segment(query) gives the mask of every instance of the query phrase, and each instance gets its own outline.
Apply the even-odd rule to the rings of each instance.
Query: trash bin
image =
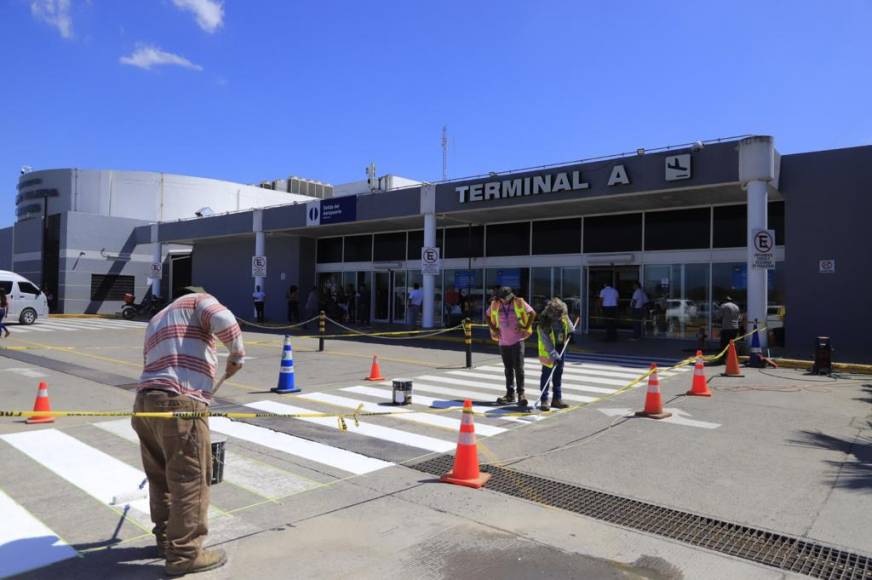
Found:
[[[210,485],[215,485],[223,481],[223,474],[225,462],[225,445],[227,440],[224,436],[216,434],[211,434],[212,468]]]
[[[412,403],[412,381],[409,379],[401,379],[399,378],[392,381],[393,391],[393,403],[397,405],[408,405]]]

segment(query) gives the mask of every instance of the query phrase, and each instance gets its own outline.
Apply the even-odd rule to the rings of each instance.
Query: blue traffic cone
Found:
[[[758,331],[757,321],[755,320],[752,337],[749,357],[747,365],[752,368],[764,368],[766,365],[763,360]]]
[[[272,392],[284,394],[300,392],[302,390],[295,386],[295,379],[293,359],[293,353],[290,338],[290,336],[285,336],[283,351],[277,387],[272,389]]]

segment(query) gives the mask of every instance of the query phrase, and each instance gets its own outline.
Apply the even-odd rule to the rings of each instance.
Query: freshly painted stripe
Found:
[[[46,329],[65,331],[75,331],[75,329],[70,328],[64,325],[59,325],[52,323],[42,322],[40,324],[40,328]]]
[[[49,528],[0,490],[0,549],[4,556],[0,561],[0,577],[7,577],[23,573],[36,568],[46,566],[76,556],[77,552],[62,540]]]
[[[413,388],[429,392],[451,396],[456,396],[452,393],[457,393],[456,389],[450,389],[434,385],[416,382]],[[596,401],[600,397],[596,397],[581,395],[576,395],[571,393],[563,392],[562,396],[565,400],[585,403]],[[539,396],[538,381],[536,389],[525,391],[528,401],[535,400]],[[497,386],[490,390],[501,392],[505,391],[504,387]],[[491,409],[490,415],[498,415],[498,410]],[[502,411],[503,412],[514,412],[514,409]]]
[[[278,498],[283,497],[304,491],[318,485],[316,482],[262,462],[253,460],[225,448],[223,480],[266,498]],[[138,445],[139,439],[128,419],[94,422],[94,426]]]
[[[240,439],[318,463],[358,475],[373,472],[394,465],[394,464],[330,446],[246,423],[233,421],[225,418],[212,418],[209,423],[212,430],[228,436]]]
[[[20,325],[14,328],[15,330],[27,332],[33,331],[38,332],[51,332],[54,330],[50,328],[41,328],[42,324],[38,322],[37,323],[23,327]]]
[[[675,360],[667,360],[654,358],[650,359],[630,357],[625,357],[594,355],[586,355],[582,357],[567,357],[567,360],[573,362],[586,362],[609,363],[619,367],[641,367],[645,368],[649,367],[651,363],[655,363],[659,366],[666,367],[670,367],[681,361]]]
[[[566,382],[567,379],[577,381],[586,381],[587,377],[570,377],[564,372],[562,387],[578,390],[603,394],[611,394],[617,391],[613,388],[607,388],[570,383]],[[488,380],[492,380],[500,384],[504,384],[505,377],[480,373],[461,371],[449,371],[449,374],[459,376],[467,376],[473,378]],[[625,386],[630,380],[618,382],[620,386]],[[540,377],[539,369],[536,369],[536,377]],[[597,381],[588,381],[591,382],[599,382]]]
[[[324,393],[305,393],[297,396],[301,398],[345,408],[356,409],[362,404],[362,409],[367,412],[382,412],[386,409],[390,409],[394,413],[391,418],[445,429],[457,433],[460,426],[459,420],[443,416],[416,412],[404,407],[388,407],[375,403]],[[499,427],[487,425],[480,425],[480,433],[484,436],[492,436],[502,433],[506,430]],[[366,387],[359,388],[376,391],[375,397],[387,400],[393,400],[391,391]],[[356,387],[342,389],[349,390]]]
[[[446,394],[452,397],[456,397],[461,400],[453,400],[437,399],[416,393],[412,395],[412,405],[421,405],[435,409],[446,409],[463,407],[463,400],[484,396],[484,393],[471,393],[467,391],[459,391],[451,389],[442,389],[457,394],[441,393],[438,387],[433,392],[437,394]],[[483,407],[479,405],[473,405],[472,410],[491,419],[498,419],[515,423],[527,423],[518,417],[504,417],[503,415],[514,411],[514,409],[505,409],[498,407]],[[385,399],[393,401],[393,395],[390,390],[376,389],[372,387],[346,387],[343,391]],[[421,388],[426,392],[432,392],[431,389]],[[486,432],[482,431],[482,436]]]
[[[627,383],[644,373],[637,370],[629,369],[619,370],[619,367],[607,366],[603,366],[602,369],[587,366],[581,367],[570,364],[564,364],[564,376],[582,377],[593,376],[606,376],[619,379],[626,379]],[[481,366],[474,369],[476,372],[481,371],[497,373],[501,379],[503,376],[503,367],[497,366]],[[524,368],[539,371],[542,365],[533,363],[526,363]]]
[[[104,504],[123,510],[128,505],[140,514],[139,521],[148,521],[149,508],[147,479],[143,472],[56,429],[45,429],[4,435],[0,438],[31,458]],[[137,499],[114,502],[116,498],[123,498],[136,497]]]
[[[346,420],[347,431],[382,440],[436,452],[445,452],[454,448],[454,443],[448,441],[361,421],[356,423],[352,420]],[[245,405],[252,408],[268,412],[283,413],[311,413],[311,410],[272,401],[260,401]],[[340,428],[337,421],[334,417],[312,417],[310,418],[301,418],[300,420],[336,429]]]

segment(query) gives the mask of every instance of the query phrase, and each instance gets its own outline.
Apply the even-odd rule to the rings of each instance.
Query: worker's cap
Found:
[[[727,302],[731,302],[733,301],[732,297],[728,295],[728,296],[725,297],[725,301]]]
[[[505,300],[514,298],[514,294],[512,288],[507,286],[502,286],[497,292],[497,297],[500,299]]]

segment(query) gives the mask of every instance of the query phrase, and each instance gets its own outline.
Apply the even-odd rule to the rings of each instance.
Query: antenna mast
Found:
[[[448,146],[447,129],[447,125],[443,125],[442,130],[441,144],[442,148],[442,179],[446,181],[448,180]]]

